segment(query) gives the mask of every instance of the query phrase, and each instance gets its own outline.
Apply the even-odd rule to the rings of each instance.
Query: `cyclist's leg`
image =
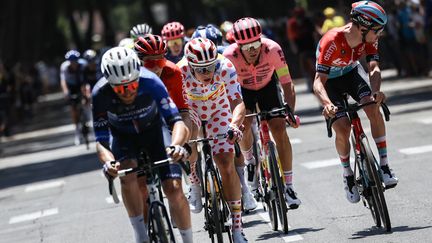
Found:
[[[398,180],[389,168],[387,154],[386,134],[385,123],[382,115],[380,111],[380,105],[370,105],[363,108],[370,122],[371,132],[376,144],[379,153],[380,161],[380,166],[384,174],[383,179],[386,186],[392,186],[397,184]],[[352,86],[352,92],[351,96],[359,102],[362,103],[373,101],[372,92],[366,81],[367,75],[362,67],[358,67],[358,71],[354,75],[354,79],[356,84]]]
[[[183,193],[182,184],[182,172],[179,164],[171,164],[158,168],[157,171],[159,176],[162,181],[162,187],[164,192],[167,197],[169,204],[169,208],[171,215],[181,234],[183,242],[192,242],[192,233],[190,212],[187,200]],[[152,138],[151,141],[148,139],[144,141],[146,149],[151,161],[159,161],[167,158],[165,147],[170,144],[170,137],[168,129],[165,127],[154,127],[145,134]]]
[[[253,149],[252,145],[253,141],[253,136],[251,128],[251,125],[253,120],[252,116],[244,119],[243,123],[244,127],[243,136],[242,140],[240,142],[241,151],[244,157],[244,163],[247,165],[252,163],[253,165],[255,162],[255,160],[253,156]],[[246,89],[242,88],[243,101],[245,105],[246,110],[246,114],[249,114],[255,111],[256,101],[256,91]]]
[[[69,103],[71,114],[72,121],[75,127],[75,136],[74,141],[75,145],[79,145],[80,141],[80,129],[79,125],[80,115],[80,106],[81,106],[79,97],[75,97],[77,98],[70,98]]]
[[[144,220],[143,211],[143,204],[142,197],[138,196],[141,194],[136,174],[134,173],[121,178],[121,188],[123,201],[127,211],[131,223],[135,233],[136,242],[148,241],[147,228]],[[136,157],[138,151],[136,147],[135,139],[131,137],[122,137],[113,135],[112,151],[116,159],[121,159],[121,164],[120,169],[132,168],[137,166]]]

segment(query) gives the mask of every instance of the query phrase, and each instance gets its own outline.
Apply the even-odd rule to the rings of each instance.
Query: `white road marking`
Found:
[[[338,165],[341,163],[339,159],[326,159],[328,160],[323,160],[308,162],[299,164],[309,169],[314,169],[326,167]]]
[[[58,208],[50,208],[52,209],[48,209],[39,211],[32,213],[21,215],[10,218],[9,223],[10,224],[20,223],[21,222],[33,220],[44,217],[53,215],[58,214]]]
[[[105,199],[108,204],[113,204],[114,202],[112,197],[110,196],[108,197],[105,198]],[[119,201],[122,202],[122,198],[121,195],[117,195],[119,196]]]
[[[282,239],[286,242],[293,242],[303,240],[304,238],[300,235],[295,232],[291,231],[289,231],[287,235],[286,235],[282,233],[280,235]],[[259,203],[257,208],[255,209],[257,212],[260,211],[258,214],[267,222],[270,228],[272,228],[272,226],[270,222],[270,218],[269,217],[268,212],[264,212],[263,208],[261,203]],[[291,225],[287,227],[290,229],[292,229]],[[281,225],[280,223],[279,225]]]
[[[432,124],[432,116],[431,118],[427,118],[416,120],[419,122],[425,124]]]
[[[75,131],[75,125],[71,124],[67,125],[65,125],[57,127],[50,128],[37,130],[29,132],[21,133],[14,135],[9,138],[8,137],[4,140],[7,142],[8,141],[14,141],[32,138],[43,136],[45,136],[62,133]]]
[[[432,152],[432,145],[424,145],[426,146],[422,146],[407,148],[398,150],[400,151],[400,152],[407,155],[418,154],[430,152]]]
[[[302,140],[298,138],[292,138],[294,139],[290,139],[290,143],[293,144],[301,144],[302,142]]]
[[[25,192],[30,192],[35,191],[48,189],[62,186],[66,183],[65,182],[64,180],[57,180],[59,181],[54,181],[43,183],[36,184],[28,186],[25,188]]]

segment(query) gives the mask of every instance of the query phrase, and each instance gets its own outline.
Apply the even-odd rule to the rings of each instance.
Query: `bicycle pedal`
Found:
[[[395,188],[397,186],[397,182],[396,184],[390,185],[383,187],[386,189],[384,190]]]

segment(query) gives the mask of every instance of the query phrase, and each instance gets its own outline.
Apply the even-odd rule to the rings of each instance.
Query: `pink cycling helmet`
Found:
[[[181,23],[177,22],[172,22],[165,24],[162,29],[161,34],[164,40],[171,40],[181,38],[185,36],[184,30],[184,26]]]
[[[189,64],[193,66],[207,66],[212,64],[216,62],[217,58],[217,50],[216,46],[213,42],[208,39],[204,38],[195,38],[188,42],[185,47],[185,56]]]
[[[246,17],[238,20],[234,23],[233,28],[233,32],[235,41],[239,44],[243,44],[253,42],[260,39],[262,31],[260,23],[255,19],[250,17]]]

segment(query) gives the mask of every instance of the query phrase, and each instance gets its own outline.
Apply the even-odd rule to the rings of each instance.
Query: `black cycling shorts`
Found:
[[[167,159],[167,155],[165,149],[165,147],[169,145],[170,136],[169,131],[165,126],[157,124],[147,129],[139,134],[121,134],[118,132],[112,131],[112,143],[111,148],[115,158],[120,161],[127,159],[138,159],[142,150],[148,155],[150,161],[157,161]],[[158,173],[160,180],[173,179],[181,179],[182,173],[180,165],[176,163],[155,168],[154,172]]]
[[[367,75],[362,66],[359,65],[353,69],[353,70],[342,76],[330,79],[329,78],[325,84],[325,88],[329,97],[333,104],[337,106],[342,106],[343,102],[343,97],[345,93],[349,94],[352,98],[358,102],[363,98],[371,95],[372,91],[367,81]],[[345,112],[335,114],[337,118],[341,117],[346,116]]]
[[[273,109],[283,107],[283,103],[281,98],[281,94],[277,84],[277,79],[274,74],[271,81],[265,86],[259,90],[252,90],[246,89],[242,87],[241,89],[242,91],[243,101],[247,110],[254,112],[256,111],[256,104],[258,104],[259,109],[262,110],[269,111]]]

